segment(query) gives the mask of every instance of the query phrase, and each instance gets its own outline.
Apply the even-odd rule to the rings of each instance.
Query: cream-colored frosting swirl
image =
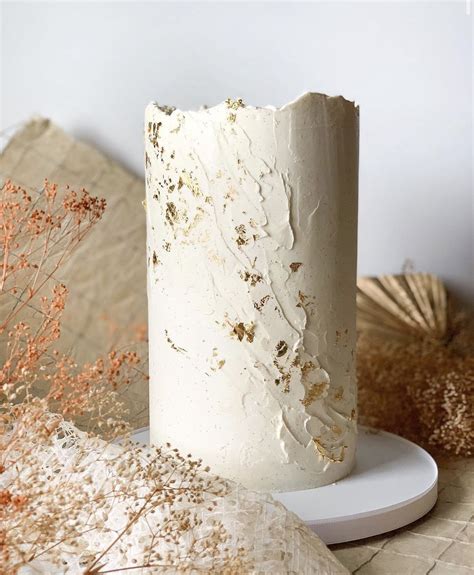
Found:
[[[184,112],[151,104],[146,108],[146,157],[150,363],[150,418],[152,442],[168,442],[211,465],[213,471],[254,489],[273,490],[303,489],[327,484],[347,474],[353,465],[355,450],[356,386],[354,368],[358,162],[358,108],[343,98],[309,93],[280,109],[249,107],[240,100],[229,100],[212,108],[194,112]]]

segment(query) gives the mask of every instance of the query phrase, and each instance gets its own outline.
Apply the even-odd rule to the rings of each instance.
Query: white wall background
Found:
[[[363,2],[195,3],[83,2],[77,3],[3,2],[2,26],[1,111],[3,129],[36,114],[47,115],[72,133],[97,145],[141,174],[143,108],[151,99],[185,108],[239,96],[254,105],[282,104],[307,90],[343,95],[361,106],[359,274],[399,272],[408,257],[418,271],[432,271],[441,275],[451,288],[472,300],[472,16],[467,14],[468,1],[455,2]]]

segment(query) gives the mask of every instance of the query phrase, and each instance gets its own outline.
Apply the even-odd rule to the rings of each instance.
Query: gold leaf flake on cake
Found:
[[[252,343],[254,339],[255,329],[255,324],[252,322],[248,324],[244,324],[243,322],[239,322],[232,326],[232,330],[231,335],[236,336],[239,341],[244,341],[244,337],[248,342]]]
[[[275,350],[276,348],[276,353],[278,358],[282,357],[287,353],[288,349],[288,344],[284,341],[282,340],[277,343]]]
[[[232,187],[229,187],[229,188],[225,194],[224,197],[225,200],[229,200],[233,202],[237,196],[238,195],[236,190]]]
[[[190,223],[182,229],[182,232],[185,237],[188,237],[193,229],[195,229],[198,225],[203,219],[205,214],[204,210],[200,207],[196,207],[196,212],[193,217]]]
[[[239,108],[243,108],[245,107],[245,103],[244,103],[242,98],[235,99],[227,98],[225,101],[227,108],[234,110],[238,110]]]
[[[289,393],[290,389],[290,384],[292,376],[292,368],[294,367],[291,363],[290,367],[285,367],[287,366],[281,364],[276,357],[273,361],[273,366],[279,371],[279,375],[274,381],[275,385],[279,386],[283,383],[283,390],[282,388],[283,393]]]
[[[183,348],[176,345],[169,336],[168,331],[166,328],[164,331],[167,342],[168,342],[172,349],[180,353],[186,353],[186,350]]]
[[[172,202],[167,202],[166,204],[166,208],[165,217],[167,221],[172,227],[178,222],[179,218],[178,209],[177,211],[176,205]]]
[[[296,307],[303,309],[306,313],[310,315],[314,315],[315,311],[316,304],[315,297],[306,294],[299,290],[298,295],[298,301]]]
[[[235,123],[237,118],[236,110],[246,107],[243,101],[241,98],[235,99],[228,98],[225,102],[227,107],[230,111],[226,119],[231,123]]]
[[[299,268],[303,265],[301,262],[294,262],[289,265],[291,266],[289,266],[292,272],[297,272]]]
[[[222,369],[224,366],[226,362],[226,360],[218,357],[219,355],[218,348],[214,347],[212,351],[211,357],[209,359],[210,367],[211,371],[215,372]]]
[[[150,142],[155,148],[158,147],[158,142],[160,127],[161,129],[162,123],[160,122],[149,122],[148,124],[148,128],[149,140]]]
[[[202,194],[198,180],[190,173],[183,170],[179,178],[178,183],[178,190],[185,186],[190,190],[195,197],[201,196]]]
[[[161,105],[155,104],[156,108],[157,108],[164,113],[169,116],[170,115],[176,110],[176,107],[172,106],[165,105]]]
[[[249,240],[247,236],[246,228],[244,224],[239,224],[241,225],[235,226],[235,230],[237,234],[236,242],[239,247],[248,244]]]
[[[254,307],[257,311],[261,312],[265,304],[271,297],[271,296],[267,294],[268,295],[263,296],[258,302],[254,302]]]
[[[306,407],[310,405],[315,401],[323,396],[324,392],[328,389],[328,385],[325,381],[321,383],[313,383],[308,390],[306,390],[304,399],[300,400],[302,404]]]
[[[245,270],[240,272],[240,276],[243,280],[243,281],[247,282],[252,286],[250,287],[255,287],[258,283],[262,282],[263,278],[260,273],[251,273]]]
[[[322,442],[320,437],[313,438],[313,443],[317,451],[323,458],[335,463],[343,463],[345,455],[345,450],[347,447],[343,445],[340,449],[338,454],[334,454],[328,450],[326,446]]]

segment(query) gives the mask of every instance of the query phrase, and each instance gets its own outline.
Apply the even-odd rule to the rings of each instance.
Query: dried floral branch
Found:
[[[454,318],[451,322],[448,336],[441,341],[427,336],[401,340],[383,338],[364,332],[359,335],[357,364],[359,395],[359,418],[362,423],[396,433],[421,444],[429,450],[454,454],[468,457],[474,454],[474,364],[472,326],[466,319]]]
[[[0,190],[0,229],[1,269],[0,292],[3,297],[7,294],[17,296],[15,304],[0,324],[0,333],[10,326],[22,309],[36,297],[58,270],[68,256],[102,216],[105,209],[105,200],[93,197],[83,190],[79,193],[66,187],[65,194],[58,194],[58,187],[46,181],[44,188],[34,202],[27,191],[7,181]],[[49,265],[48,270],[43,270],[47,259]]]

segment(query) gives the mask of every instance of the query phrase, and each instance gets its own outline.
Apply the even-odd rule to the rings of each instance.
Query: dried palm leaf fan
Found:
[[[358,292],[357,296],[358,316],[358,327],[365,331],[398,338],[407,338],[419,336],[428,337],[438,340],[443,340],[447,333],[447,296],[445,288],[439,278],[432,274],[422,273],[413,273],[397,275],[385,275],[373,278],[367,277],[358,278]]]
[[[474,336],[471,328],[472,322],[467,314],[455,314],[442,281],[432,274],[408,273],[368,278],[359,278],[357,300],[358,310],[357,370],[359,394],[359,422],[399,434],[437,451],[466,455],[474,454],[474,419],[472,407],[474,403]]]

